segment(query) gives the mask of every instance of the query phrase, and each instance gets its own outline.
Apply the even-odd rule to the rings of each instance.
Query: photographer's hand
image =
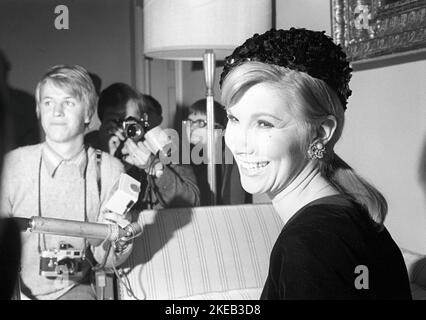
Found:
[[[126,162],[127,162],[139,168],[143,169],[147,169],[149,166],[152,160],[153,155],[149,149],[140,141],[136,144],[133,140],[129,139],[127,139],[125,143],[126,146],[129,152],[129,156],[126,158]]]
[[[113,224],[117,224],[120,228],[124,229],[128,225],[130,224],[131,218],[129,212],[125,214],[118,214],[110,210],[104,209],[101,213],[97,221],[101,223]],[[111,243],[115,253],[121,253],[127,248],[128,248],[130,243],[125,239],[121,238]],[[109,253],[109,249],[105,249],[105,246],[103,244],[103,250],[108,250],[97,254],[102,256],[102,259],[97,261],[102,261],[106,262],[107,257],[105,256]],[[103,243],[105,244],[107,241],[106,239]]]
[[[121,143],[125,141],[126,139],[124,136],[123,130],[120,128],[116,128],[118,129],[114,130],[113,134],[110,138],[108,142],[108,146],[109,154],[114,156]]]
[[[152,176],[154,176],[157,178],[161,177],[161,176],[164,172],[164,166],[158,158],[154,158],[154,163],[150,165],[150,169],[147,173]]]

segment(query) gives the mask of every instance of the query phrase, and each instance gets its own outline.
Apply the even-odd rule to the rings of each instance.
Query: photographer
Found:
[[[162,208],[185,207],[199,206],[200,201],[199,191],[194,173],[190,165],[169,164],[165,165],[160,161],[157,151],[152,149],[149,145],[161,144],[161,134],[165,135],[159,127],[162,121],[162,108],[158,101],[148,95],[142,95],[125,83],[114,83],[102,91],[98,105],[98,114],[101,124],[99,131],[86,136],[86,141],[90,144],[110,153],[123,161],[127,173],[141,182],[141,190],[139,200],[136,206],[138,209],[151,208],[157,209]],[[141,134],[134,134],[140,129]]]
[[[46,141],[40,144],[18,148],[6,155],[3,174],[0,203],[2,213],[12,217],[27,218],[34,216],[80,221],[125,224],[125,218],[112,212],[104,212],[102,209],[115,188],[116,182],[124,169],[121,163],[106,153],[99,154],[92,148],[83,146],[84,132],[90,122],[96,106],[97,96],[92,82],[86,70],[79,66],[66,66],[62,65],[50,68],[36,87],[37,113],[46,136]],[[99,263],[109,266],[119,266],[130,254],[132,246],[110,246],[108,241],[95,243],[88,239],[27,232],[22,234],[22,257],[21,286],[23,298],[37,299],[94,300],[95,294],[90,283],[91,268]],[[59,266],[50,266],[56,261]]]

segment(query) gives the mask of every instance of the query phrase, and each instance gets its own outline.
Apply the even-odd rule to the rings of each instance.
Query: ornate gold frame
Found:
[[[344,48],[352,65],[397,57],[408,56],[426,58],[426,0],[331,0],[331,21],[333,40]]]

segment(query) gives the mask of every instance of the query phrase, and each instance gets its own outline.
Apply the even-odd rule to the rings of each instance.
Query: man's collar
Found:
[[[81,177],[84,177],[84,173],[87,161],[87,154],[84,150],[84,147],[71,158],[67,159],[62,158],[59,154],[46,143],[44,143],[42,150],[42,155],[43,161],[48,172],[51,177],[55,176],[56,171],[61,164],[65,163],[69,165],[72,164],[78,167]]]

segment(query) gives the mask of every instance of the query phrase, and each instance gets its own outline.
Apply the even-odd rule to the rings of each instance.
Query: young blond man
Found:
[[[92,222],[116,222],[123,218],[117,214],[103,211],[103,207],[114,189],[115,184],[124,169],[120,161],[104,152],[98,158],[95,149],[84,146],[83,137],[94,113],[97,101],[97,95],[89,74],[83,67],[59,65],[51,68],[42,78],[36,87],[37,114],[45,134],[45,141],[39,144],[19,148],[10,152],[5,158],[0,201],[1,213],[8,216],[29,218],[33,216]],[[119,266],[131,252],[131,244],[121,251],[107,249],[106,243],[96,243],[80,238],[26,232],[22,233],[21,296],[33,299],[76,299],[80,300],[95,299],[95,293],[90,283],[91,266],[106,259],[106,264]],[[46,277],[39,268],[41,256],[61,247],[65,247],[80,251],[89,257],[92,252],[94,260],[84,259],[81,263],[81,273],[67,273],[53,277]]]

